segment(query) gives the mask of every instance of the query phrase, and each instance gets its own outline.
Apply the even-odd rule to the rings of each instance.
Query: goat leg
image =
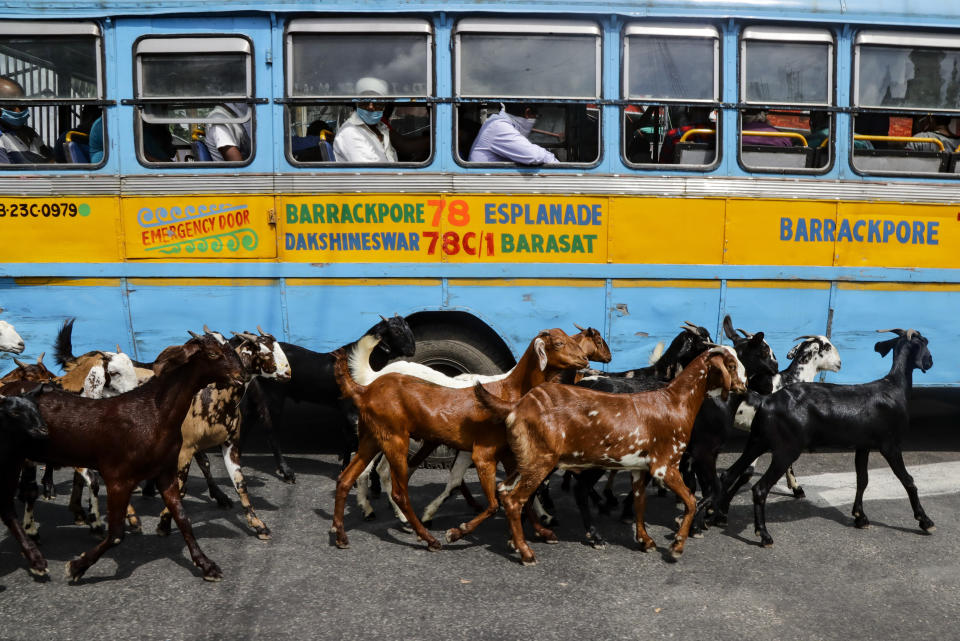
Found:
[[[209,459],[204,451],[198,450],[194,455],[194,459],[197,463],[206,481],[210,498],[215,500],[219,507],[224,508],[233,508],[233,502],[217,484],[212,476]]]
[[[45,500],[51,500],[56,497],[56,493],[53,478],[53,474],[54,466],[49,464],[45,466],[45,468],[41,483],[42,489],[42,495]],[[36,467],[34,463],[27,463],[31,466]]]
[[[869,521],[864,512],[862,502],[863,494],[868,484],[868,473],[867,469],[868,462],[869,450],[864,448],[857,448],[855,456],[856,484],[857,483],[855,498],[853,505],[852,511],[855,521],[855,527],[860,528],[865,528],[869,526]]]
[[[106,550],[120,543],[125,535],[123,525],[126,509],[137,481],[112,479],[107,481],[108,530],[107,535],[98,545],[91,550],[68,562],[65,567],[66,575],[69,581],[74,583],[78,581],[89,568],[96,563]]]
[[[235,442],[228,440],[221,445],[225,465],[243,507],[248,525],[252,528],[260,540],[268,540],[272,537],[269,528],[256,514],[246,488],[246,483],[240,465],[240,454]]]
[[[220,581],[222,577],[222,572],[219,567],[202,552],[198,545],[189,520],[183,508],[180,498],[180,490],[175,473],[166,472],[159,480],[163,498],[167,508],[171,513],[183,537],[194,564],[202,571],[204,580],[211,581]],[[110,517],[112,522],[113,510],[111,505]]]
[[[583,525],[587,542],[596,549],[606,548],[606,542],[594,525],[588,499],[588,495],[593,486],[604,474],[604,470],[599,468],[587,469],[575,475],[573,494]]]
[[[907,471],[899,447],[889,446],[881,449],[882,454],[905,489],[908,495],[914,515],[924,533],[932,533],[935,529],[935,524],[926,514],[920,503],[917,489],[911,476]]]
[[[634,510],[636,517],[636,539],[640,546],[641,551],[645,552],[656,548],[656,544],[646,531],[644,518],[646,498],[646,487],[650,478],[649,470],[635,470],[631,472],[632,480],[632,487],[634,498]]]
[[[34,509],[36,501],[39,496],[39,489],[36,480],[37,469],[34,463],[27,461],[22,465],[22,471],[18,466],[19,482],[18,498],[24,505],[23,530],[33,539],[39,539],[39,524],[35,519]],[[16,487],[16,479],[13,486]]]
[[[426,542],[429,550],[436,551],[441,549],[441,545],[427,530],[414,512],[409,501],[407,459],[408,439],[401,436],[396,435],[380,444],[391,469],[392,498],[413,528],[419,539]]]
[[[539,471],[531,468],[529,477],[521,473],[513,488],[502,492],[501,497],[507,517],[512,537],[512,546],[520,555],[522,565],[535,565],[537,561],[534,553],[525,540],[521,520],[521,510],[546,475],[555,466],[555,461]]]
[[[795,498],[800,499],[805,498],[805,493],[803,489],[796,478],[792,465],[786,470],[786,479],[788,488],[792,490]]]
[[[17,518],[14,503],[14,498],[21,473],[21,465],[17,462],[6,461],[0,468],[0,474],[3,481],[0,499],[0,518],[7,527],[19,544],[22,553],[28,563],[29,572],[36,577],[48,577],[47,563],[36,544],[28,535],[23,526]]]
[[[472,532],[482,522],[497,512],[499,506],[496,489],[496,470],[497,462],[496,449],[475,444],[472,454],[472,459],[477,471],[481,486],[488,503],[484,511],[467,523],[462,523],[459,527],[449,529],[446,533],[447,542],[453,542]]]
[[[380,449],[379,445],[371,436],[361,435],[357,451],[352,459],[341,472],[338,479],[335,496],[335,502],[333,520],[330,531],[335,537],[335,545],[341,549],[349,549],[349,541],[343,526],[343,518],[347,496],[351,487],[363,471],[371,462]]]
[[[683,501],[685,509],[683,519],[670,547],[671,556],[677,560],[683,553],[686,540],[689,534],[696,508],[696,501],[685,484],[678,468],[668,466],[663,479],[668,488],[674,492]]]

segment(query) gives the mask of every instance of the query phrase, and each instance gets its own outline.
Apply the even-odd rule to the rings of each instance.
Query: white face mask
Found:
[[[521,133],[525,137],[529,137],[532,129],[537,119],[535,118],[529,118],[515,117],[514,121],[517,125]]]

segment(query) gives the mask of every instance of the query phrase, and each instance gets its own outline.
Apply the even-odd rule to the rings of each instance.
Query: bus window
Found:
[[[295,163],[393,164],[398,163],[426,164],[432,158],[434,109],[429,101],[435,94],[433,79],[433,30],[430,22],[420,19],[353,18],[349,19],[294,19],[288,25],[286,35],[286,141],[288,158]]]
[[[665,164],[683,165],[687,168],[707,168],[714,165],[717,159],[719,88],[719,31],[712,26],[659,23],[636,23],[626,25],[624,32],[622,98],[630,103],[623,108],[623,129],[622,154],[628,165]]]
[[[854,106],[860,110],[854,117],[852,162],[856,171],[867,174],[901,174],[960,173],[957,160],[960,155],[960,103],[960,36],[923,33],[864,31],[857,35],[855,42]]]
[[[253,98],[252,44],[247,38],[238,36],[213,36],[209,37],[143,37],[135,45],[136,76],[134,89],[138,104],[135,121],[137,157],[143,163],[185,163],[189,162],[248,163],[255,153]]]
[[[834,104],[833,79],[833,37],[830,31],[819,29],[765,27],[749,27],[744,30],[741,42],[741,102],[739,135],[741,164],[749,170],[784,172],[824,171],[832,163],[834,122],[832,108]]]
[[[600,149],[599,122],[601,34],[597,23],[582,21],[486,19],[477,18],[460,20],[454,30],[455,90],[456,156],[460,162],[535,165],[563,163],[584,165],[598,162]]]
[[[102,43],[99,27],[96,23],[0,21],[0,152],[0,169],[44,168],[49,163],[89,168],[102,163],[104,135],[102,113],[104,94]],[[99,147],[96,159],[91,161],[91,132]]]

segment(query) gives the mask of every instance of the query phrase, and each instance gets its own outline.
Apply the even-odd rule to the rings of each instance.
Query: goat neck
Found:
[[[376,377],[375,372],[370,365],[370,357],[374,350],[381,340],[379,336],[367,334],[363,336],[354,344],[352,349],[349,349],[350,346],[343,348],[349,355],[349,368],[352,376],[359,384],[366,385]]]
[[[208,345],[200,344],[198,349],[179,365],[165,368],[140,388],[155,395],[158,411],[165,421],[173,419],[178,426],[186,414],[194,395],[204,387],[212,383],[241,386],[245,385],[247,379],[245,368],[234,351],[228,347],[220,350],[222,357],[214,362],[205,356],[205,350],[212,348]]]

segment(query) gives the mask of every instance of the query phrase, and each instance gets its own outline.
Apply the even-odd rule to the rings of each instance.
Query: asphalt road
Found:
[[[73,586],[62,575],[63,563],[96,543],[85,528],[72,525],[65,507],[70,474],[57,472],[58,499],[38,505],[43,550],[52,567],[49,582],[34,582],[11,536],[0,533],[0,639],[355,639],[402,640],[571,639],[958,639],[957,616],[960,594],[960,441],[939,438],[906,452],[906,463],[917,480],[925,509],[939,527],[931,536],[919,532],[905,495],[876,453],[870,458],[871,480],[864,508],[873,526],[857,531],[849,514],[854,492],[853,453],[804,454],[795,467],[809,498],[796,501],[782,488],[771,493],[767,525],[776,542],[770,550],[757,547],[748,492],[741,493],[731,508],[729,528],[709,530],[703,539],[691,539],[678,564],[664,559],[676,510],[672,498],[650,496],[647,521],[659,551],[643,554],[634,545],[631,526],[605,516],[598,521],[610,544],[600,551],[583,544],[573,501],[555,486],[561,544],[532,543],[540,564],[523,568],[506,544],[506,523],[501,513],[479,528],[475,535],[433,554],[396,526],[383,497],[376,502],[378,520],[362,522],[351,494],[346,521],[352,548],[336,550],[329,536],[337,464],[333,455],[294,455],[290,461],[299,474],[296,485],[283,484],[273,475],[270,456],[250,453],[244,461],[256,510],[274,532],[266,543],[251,536],[239,508],[223,510],[206,496],[201,478],[191,477],[186,505],[202,548],[225,571],[222,583],[205,583],[191,562],[179,534],[163,538],[154,533],[160,501],[136,496],[133,504],[144,516],[145,534],[128,536]],[[442,488],[445,472],[421,469],[412,479],[412,501],[421,508]],[[432,527],[436,534],[464,520],[471,510],[456,496],[442,508]],[[214,471],[225,481],[222,463],[214,459]],[[629,482],[623,477],[616,489],[623,496]],[[730,464],[735,455],[723,454],[721,463]],[[467,477],[479,495],[474,472]]]

